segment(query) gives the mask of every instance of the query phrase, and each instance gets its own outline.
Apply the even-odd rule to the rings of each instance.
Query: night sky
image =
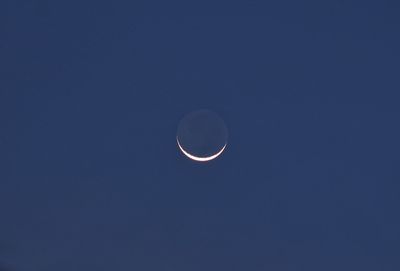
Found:
[[[134,1],[98,1],[90,3],[65,1],[5,1],[0,4],[0,270],[30,271],[111,270],[164,271],[275,271],[400,270],[400,126],[400,1],[283,1],[199,4],[164,2],[140,5]],[[203,108],[214,110],[224,119],[229,130],[229,143],[224,153],[211,163],[196,163],[180,153],[175,140],[178,123],[187,113]]]

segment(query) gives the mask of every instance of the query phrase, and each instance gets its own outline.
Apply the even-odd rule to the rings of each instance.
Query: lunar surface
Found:
[[[184,155],[193,160],[201,162],[204,162],[212,160],[216,158],[223,153],[227,145],[228,133],[226,126],[222,118],[212,111],[208,110],[199,110],[188,114],[183,118],[179,124],[176,138],[178,146]]]

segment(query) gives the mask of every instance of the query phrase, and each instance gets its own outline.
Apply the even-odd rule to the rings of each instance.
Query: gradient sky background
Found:
[[[68,1],[6,1],[0,7],[0,262],[14,270],[46,271],[89,270],[190,271],[236,270],[240,271],[331,270],[400,270],[400,175],[399,110],[400,88],[400,5],[398,1],[276,1],[262,4],[249,2],[244,6],[232,2],[207,6],[171,3],[151,3],[155,7],[136,5],[133,0],[73,4]],[[211,108],[224,118],[230,131],[228,148],[220,158],[208,164],[199,164],[186,159],[177,149],[175,138],[178,122],[186,113],[201,108]]]

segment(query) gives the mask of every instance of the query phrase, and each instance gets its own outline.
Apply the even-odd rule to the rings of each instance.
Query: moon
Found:
[[[222,154],[226,148],[227,144],[228,132],[225,124],[223,120],[219,115],[212,111],[204,109],[195,111],[188,114],[181,120],[179,124],[176,138],[177,144],[181,152],[187,157],[195,161],[202,162],[210,161],[216,158]]]
[[[199,157],[192,155],[183,149],[183,148],[180,144],[178,139],[177,137],[177,142],[178,146],[184,155],[185,155],[189,158],[195,161],[201,162],[205,162],[210,161],[218,157],[223,152],[226,147],[227,144],[224,145],[220,151],[213,155],[206,157]]]

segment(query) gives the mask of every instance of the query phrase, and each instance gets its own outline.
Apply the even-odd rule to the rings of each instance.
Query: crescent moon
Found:
[[[185,155],[189,158],[196,161],[200,162],[204,162],[212,160],[216,158],[223,152],[226,147],[227,144],[225,142],[225,144],[218,153],[215,154],[207,157],[200,157],[192,155],[183,149],[183,148],[180,144],[178,139],[177,137],[177,142],[178,146],[184,155]]]

